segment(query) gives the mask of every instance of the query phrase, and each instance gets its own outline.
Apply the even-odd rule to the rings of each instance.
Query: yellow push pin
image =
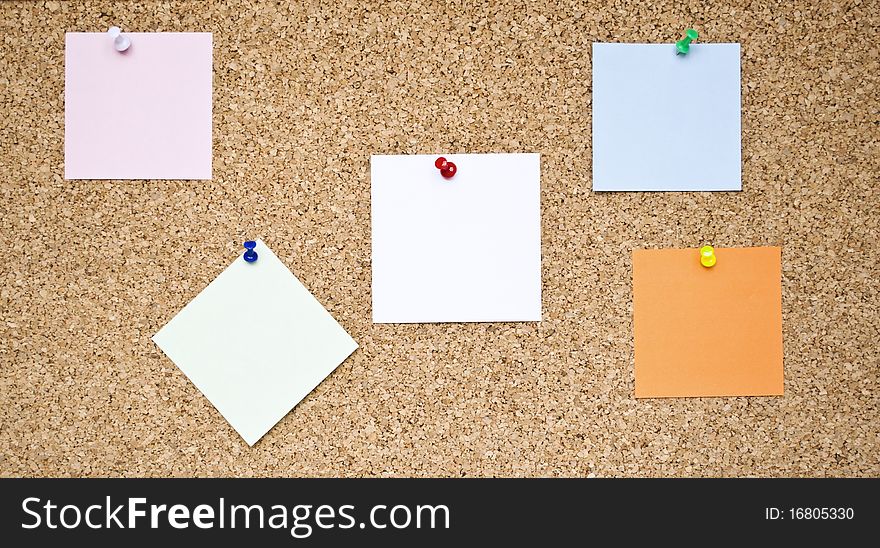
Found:
[[[716,257],[712,246],[706,245],[708,246],[703,246],[700,250],[700,262],[704,267],[709,268],[716,264]]]

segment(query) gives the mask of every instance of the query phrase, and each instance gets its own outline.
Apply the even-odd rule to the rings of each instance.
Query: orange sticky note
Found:
[[[781,299],[781,250],[777,247],[715,249],[717,263],[709,269],[700,264],[700,249],[634,250],[633,257],[634,326],[635,352],[635,394],[636,398],[720,396],[766,396],[783,394],[783,355]]]

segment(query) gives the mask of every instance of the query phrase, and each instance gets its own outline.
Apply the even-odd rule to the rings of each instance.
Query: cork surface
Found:
[[[880,476],[878,229],[878,122],[878,13],[872,1],[727,2],[701,6],[680,2],[529,2],[342,2],[1,2],[0,10],[0,304],[0,476]],[[541,152],[542,189],[543,319],[541,323],[416,325],[372,325],[370,321],[370,153]],[[739,193],[591,193],[591,42],[673,42],[690,25],[708,42],[742,43],[743,192]],[[149,338],[239,254],[242,239],[262,237],[359,343],[360,349],[251,449]],[[697,247],[705,242],[722,247],[782,245],[785,397],[634,400],[631,250],[643,247]],[[63,181],[64,31],[103,31],[115,23],[125,31],[210,31],[214,33],[214,181]]]

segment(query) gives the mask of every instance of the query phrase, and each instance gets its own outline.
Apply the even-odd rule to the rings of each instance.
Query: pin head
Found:
[[[119,27],[113,26],[108,29],[108,34],[113,40],[114,46],[117,51],[122,52],[126,51],[130,47],[131,43],[130,39],[126,36],[122,35]]]
[[[258,257],[257,253],[254,250],[256,246],[256,241],[245,241],[243,244],[246,250],[243,257],[246,262],[252,263],[256,261]]]
[[[457,173],[457,166],[453,162],[447,161],[444,157],[440,157],[435,160],[435,167],[440,170],[442,176],[447,179],[451,178]]]
[[[694,29],[687,29],[685,35],[683,39],[676,42],[676,47],[677,53],[683,55],[689,52],[690,43],[698,38],[698,32]]]
[[[709,268],[716,264],[716,257],[712,246],[706,245],[708,246],[703,246],[700,250],[700,262],[704,267]]]

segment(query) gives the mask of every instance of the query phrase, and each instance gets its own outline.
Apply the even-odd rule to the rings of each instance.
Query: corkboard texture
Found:
[[[0,2],[0,306],[0,476],[880,476],[878,229],[880,9],[870,1],[606,2],[367,2],[342,0],[322,2]],[[542,177],[543,322],[537,323],[414,325],[371,324],[370,153],[540,152]],[[591,42],[599,41],[673,43],[689,25],[699,29],[701,41],[742,43],[743,192],[598,194],[591,191]],[[646,247],[696,247],[708,241],[719,247],[775,245],[783,246],[784,397],[634,400],[631,250]],[[361,346],[358,350],[253,448],[248,446],[149,338],[240,254],[242,239],[262,237]],[[113,24],[127,31],[210,31],[214,40],[213,181],[64,181],[64,32],[105,30]]]

